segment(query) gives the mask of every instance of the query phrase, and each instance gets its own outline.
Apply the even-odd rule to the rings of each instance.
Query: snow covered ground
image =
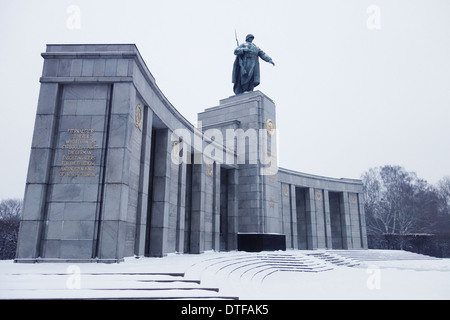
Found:
[[[212,299],[276,300],[323,299],[450,299],[450,259],[434,259],[424,256],[395,251],[369,250],[357,252],[350,256],[344,251],[326,251],[342,260],[326,261],[319,255],[311,256],[312,251],[294,251],[256,253],[231,252],[225,253],[208,252],[200,255],[172,254],[162,258],[128,258],[121,264],[104,264],[88,263],[80,264],[58,263],[17,264],[10,260],[0,262],[0,299],[122,298],[145,299],[165,298]]]
[[[403,261],[399,263],[364,263],[357,267],[336,267],[333,271],[320,273],[304,274],[295,274],[279,273],[270,277],[258,291],[252,292],[247,290],[239,296],[243,299],[310,299],[389,299],[446,299],[450,299],[450,261],[431,261]]]

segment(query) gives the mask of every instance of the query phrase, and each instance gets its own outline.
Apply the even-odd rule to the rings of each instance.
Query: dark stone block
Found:
[[[241,251],[253,252],[268,251],[274,251],[279,250],[286,251],[286,240],[284,234],[271,234],[249,233],[238,233],[238,250]]]

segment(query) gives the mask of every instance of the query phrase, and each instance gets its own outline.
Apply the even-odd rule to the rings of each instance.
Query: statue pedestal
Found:
[[[207,109],[198,115],[198,119],[201,123],[203,132],[208,136],[208,132],[222,132],[225,147],[236,152],[237,158],[232,161],[237,163],[225,163],[225,165],[235,165],[238,169],[237,199],[238,203],[237,228],[238,249],[248,251],[275,250],[284,250],[286,246],[282,229],[282,224],[279,212],[279,200],[280,194],[277,173],[276,119],[276,111],[274,102],[258,90],[237,95],[221,100],[219,106]]]
[[[238,233],[238,250],[241,251],[254,252],[269,251],[286,250],[286,236],[283,234],[254,233],[253,233]]]

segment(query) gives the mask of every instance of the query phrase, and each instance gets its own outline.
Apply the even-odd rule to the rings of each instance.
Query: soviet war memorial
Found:
[[[362,182],[357,180],[326,178],[279,168],[277,164],[277,131],[275,102],[262,92],[253,90],[259,83],[259,58],[273,63],[272,59],[252,42],[254,36],[248,35],[247,42],[237,47],[233,76],[235,95],[221,100],[219,105],[198,114],[200,128],[194,127],[171,104],[160,90],[135,45],[49,45],[43,54],[44,64],[24,204],[23,218],[20,228],[16,262],[90,262],[117,262],[131,256],[161,257],[171,253],[201,253],[209,250],[220,251],[244,250],[249,251],[300,249],[367,249]]]
[[[164,315],[220,317],[251,315],[281,319],[302,310],[295,302],[291,311],[268,300],[355,299],[450,299],[450,269],[450,179],[447,168],[449,127],[447,121],[448,89],[448,21],[443,14],[450,6],[433,0],[413,7],[401,1],[369,5],[325,0],[326,10],[315,2],[251,0],[238,3],[201,0],[161,2],[132,1],[125,3],[81,0],[72,5],[0,4],[0,17],[10,31],[0,30],[5,37],[1,61],[5,77],[0,78],[3,107],[0,127],[2,156],[0,195],[0,300],[78,299],[125,300],[182,300],[172,305],[162,304]],[[430,183],[414,172],[402,168],[403,163],[418,170]],[[4,199],[18,188],[20,197]],[[41,19],[30,14],[42,11]],[[221,300],[212,302],[183,300]]]

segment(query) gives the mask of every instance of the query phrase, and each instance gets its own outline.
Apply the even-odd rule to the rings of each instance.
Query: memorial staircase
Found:
[[[207,282],[211,281],[220,282],[221,280],[228,281],[233,281],[262,282],[271,275],[278,272],[319,272],[328,271],[334,269],[331,265],[313,257],[298,253],[274,252],[250,253],[239,253],[219,255],[200,261],[189,268],[185,273],[194,277],[198,277]]]
[[[327,251],[315,251],[306,254],[309,256],[315,257],[319,259],[323,260],[334,265],[352,267],[360,265],[360,261],[351,257],[347,257],[342,255],[337,254]]]
[[[371,249],[369,250],[324,250],[304,251],[302,252],[308,256],[312,256],[337,266],[343,266],[352,267],[359,266],[362,262],[379,261],[389,261],[412,260],[431,260],[440,259],[434,257],[402,250],[381,250]]]
[[[88,299],[100,300],[117,299],[147,300],[160,299],[237,299],[237,297],[221,295],[218,287],[206,287],[201,285],[200,280],[186,278],[184,273],[168,273],[160,272],[156,273],[136,272],[115,272],[113,273],[85,273],[79,274],[80,283],[73,279],[74,276],[66,273],[48,273],[20,274],[0,275],[0,299],[41,299],[45,300]]]
[[[22,270],[16,269],[8,273],[0,273],[0,299],[93,299],[97,300],[114,299],[156,299],[160,300],[175,299],[199,299],[234,300],[239,298],[233,290],[224,295],[222,287],[229,287],[229,283],[234,283],[238,286],[246,283],[259,285],[271,275],[278,272],[321,272],[334,269],[330,264],[319,259],[299,253],[273,252],[252,253],[238,252],[226,252],[200,255],[181,255],[157,259],[139,259],[142,264],[130,265],[126,262],[112,265],[94,264],[81,264],[75,265],[77,272],[73,273],[69,269],[71,264],[35,264],[28,267],[24,265],[19,266]],[[166,258],[175,263],[163,264]],[[182,270],[174,272],[170,270]]]
[[[422,254],[411,252],[403,250],[394,250],[371,249],[367,250],[327,250],[326,252],[336,255],[343,258],[351,259],[357,261],[388,261],[411,260],[439,260],[439,258],[434,257]]]
[[[200,255],[176,254],[161,258],[128,258],[122,263],[109,264],[87,263],[82,264],[58,263],[17,264],[10,262],[0,261],[0,299],[96,299],[100,300],[111,299],[156,299],[160,300],[181,299],[201,299],[234,300],[239,298],[240,288],[252,288],[257,291],[269,277],[282,273],[296,273],[299,277],[301,273],[320,273],[343,267],[364,267],[364,262],[376,261],[421,260],[438,259],[432,257],[400,250],[290,250],[284,251],[252,253],[242,252],[209,252]]]

